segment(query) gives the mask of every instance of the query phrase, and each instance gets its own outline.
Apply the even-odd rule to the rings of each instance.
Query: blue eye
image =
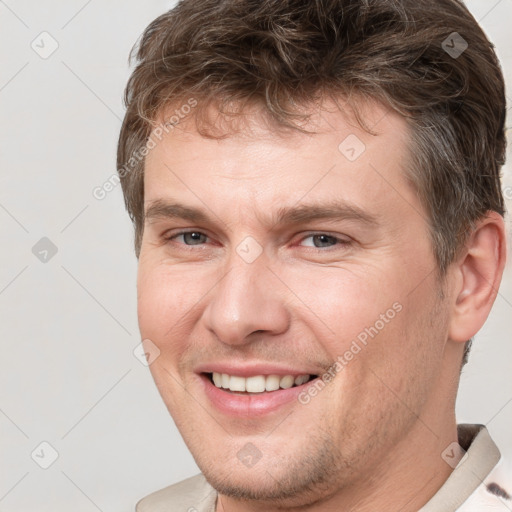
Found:
[[[312,245],[307,244],[306,246],[317,248],[319,249],[323,247],[332,247],[336,245],[347,245],[350,243],[347,241],[334,236],[323,233],[318,233],[316,234],[312,234],[307,236],[302,239],[302,241],[309,239],[312,239],[313,241]]]
[[[346,246],[350,245],[350,241],[342,239],[326,233],[314,233],[302,238],[299,244],[306,247],[311,247],[314,249],[326,249]],[[190,231],[182,231],[169,236],[165,237],[167,241],[173,241],[182,236],[182,240],[177,243],[187,247],[198,246],[206,243],[209,237],[200,231],[188,230]],[[312,243],[304,244],[304,240],[312,239]]]
[[[196,231],[183,231],[172,236],[167,239],[172,241],[178,237],[182,236],[184,241],[184,245],[197,245],[201,243],[201,237],[207,238],[207,236],[200,232]],[[192,242],[190,244],[186,242],[188,236],[188,240]]]

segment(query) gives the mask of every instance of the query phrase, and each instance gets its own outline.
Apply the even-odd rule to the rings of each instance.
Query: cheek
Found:
[[[147,272],[139,267],[138,284],[137,283],[138,295],[137,307],[139,326],[141,334],[144,338],[159,338],[158,332],[164,327],[163,323],[167,321],[167,314],[169,309],[169,296],[165,284],[155,278],[155,273]]]
[[[139,327],[143,338],[149,338],[160,347],[167,336],[172,336],[172,331],[187,308],[187,304],[184,304],[184,290],[183,283],[174,279],[170,272],[161,267],[139,264],[137,284],[138,298],[137,307]]]
[[[200,280],[191,272],[157,261],[152,261],[148,258],[139,262],[137,281],[139,321],[143,321],[141,327],[148,326],[151,321],[157,326],[169,328],[182,316],[192,309],[201,296]]]
[[[393,305],[400,296],[400,291],[394,289],[392,282],[386,282],[382,277],[387,274],[382,269],[366,266],[363,274],[360,269],[338,268],[315,268],[308,271],[300,270],[289,272],[283,279],[296,296],[289,300],[301,312],[301,321],[314,325],[317,339],[326,343],[328,352],[334,357],[345,352],[353,340],[359,339],[363,341],[368,337],[367,330],[377,323],[377,331],[386,331],[399,314]],[[384,314],[384,321],[380,316]]]
[[[137,284],[138,294],[137,306],[139,327],[142,338],[151,340],[159,348],[161,357],[159,361],[165,364],[168,369],[173,368],[178,372],[178,365],[183,358],[185,351],[192,350],[194,341],[190,336],[199,321],[204,304],[201,300],[205,295],[212,284],[195,269],[187,270],[168,264],[145,260],[139,263]]]

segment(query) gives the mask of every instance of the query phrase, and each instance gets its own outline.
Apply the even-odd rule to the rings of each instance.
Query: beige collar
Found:
[[[439,490],[418,512],[452,512],[457,510],[471,495],[483,481],[498,462],[501,456],[499,450],[484,425],[458,424],[458,442],[467,453],[460,461],[443,485]]]

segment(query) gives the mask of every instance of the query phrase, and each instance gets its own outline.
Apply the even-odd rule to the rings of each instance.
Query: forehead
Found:
[[[257,108],[232,121],[212,110],[208,115],[216,121],[217,134],[224,133],[226,137],[219,139],[203,137],[198,131],[193,115],[186,116],[159,139],[146,157],[145,174],[145,205],[170,194],[187,195],[197,206],[203,199],[214,203],[216,195],[233,204],[235,197],[253,207],[266,196],[278,206],[287,199],[295,202],[307,193],[307,199],[314,199],[316,195],[331,199],[364,198],[373,202],[383,192],[410,186],[406,173],[408,156],[409,127],[403,118],[384,106],[370,102],[358,105],[359,113],[370,133],[359,125],[352,111],[343,102],[341,112],[334,102],[324,102],[320,108],[308,111],[310,119],[300,125],[314,134],[307,134],[294,130],[281,129],[271,124]],[[169,110],[158,119],[163,120],[173,111]]]

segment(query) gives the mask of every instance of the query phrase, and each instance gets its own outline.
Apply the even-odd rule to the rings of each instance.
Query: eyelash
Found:
[[[304,237],[300,241],[306,240],[305,239],[323,235],[333,239],[333,240],[337,242],[337,245],[342,247],[350,245],[351,242],[347,240],[344,240],[328,233],[322,232],[313,232]],[[185,230],[163,237],[167,242],[171,242],[171,241],[179,236],[184,235],[190,233],[197,233],[209,237],[202,232],[195,230]],[[330,250],[334,250],[337,246],[323,247],[325,248],[317,247],[305,246],[311,249],[323,252]],[[182,243],[181,245],[185,246],[188,250],[193,250],[194,245],[190,245]]]

